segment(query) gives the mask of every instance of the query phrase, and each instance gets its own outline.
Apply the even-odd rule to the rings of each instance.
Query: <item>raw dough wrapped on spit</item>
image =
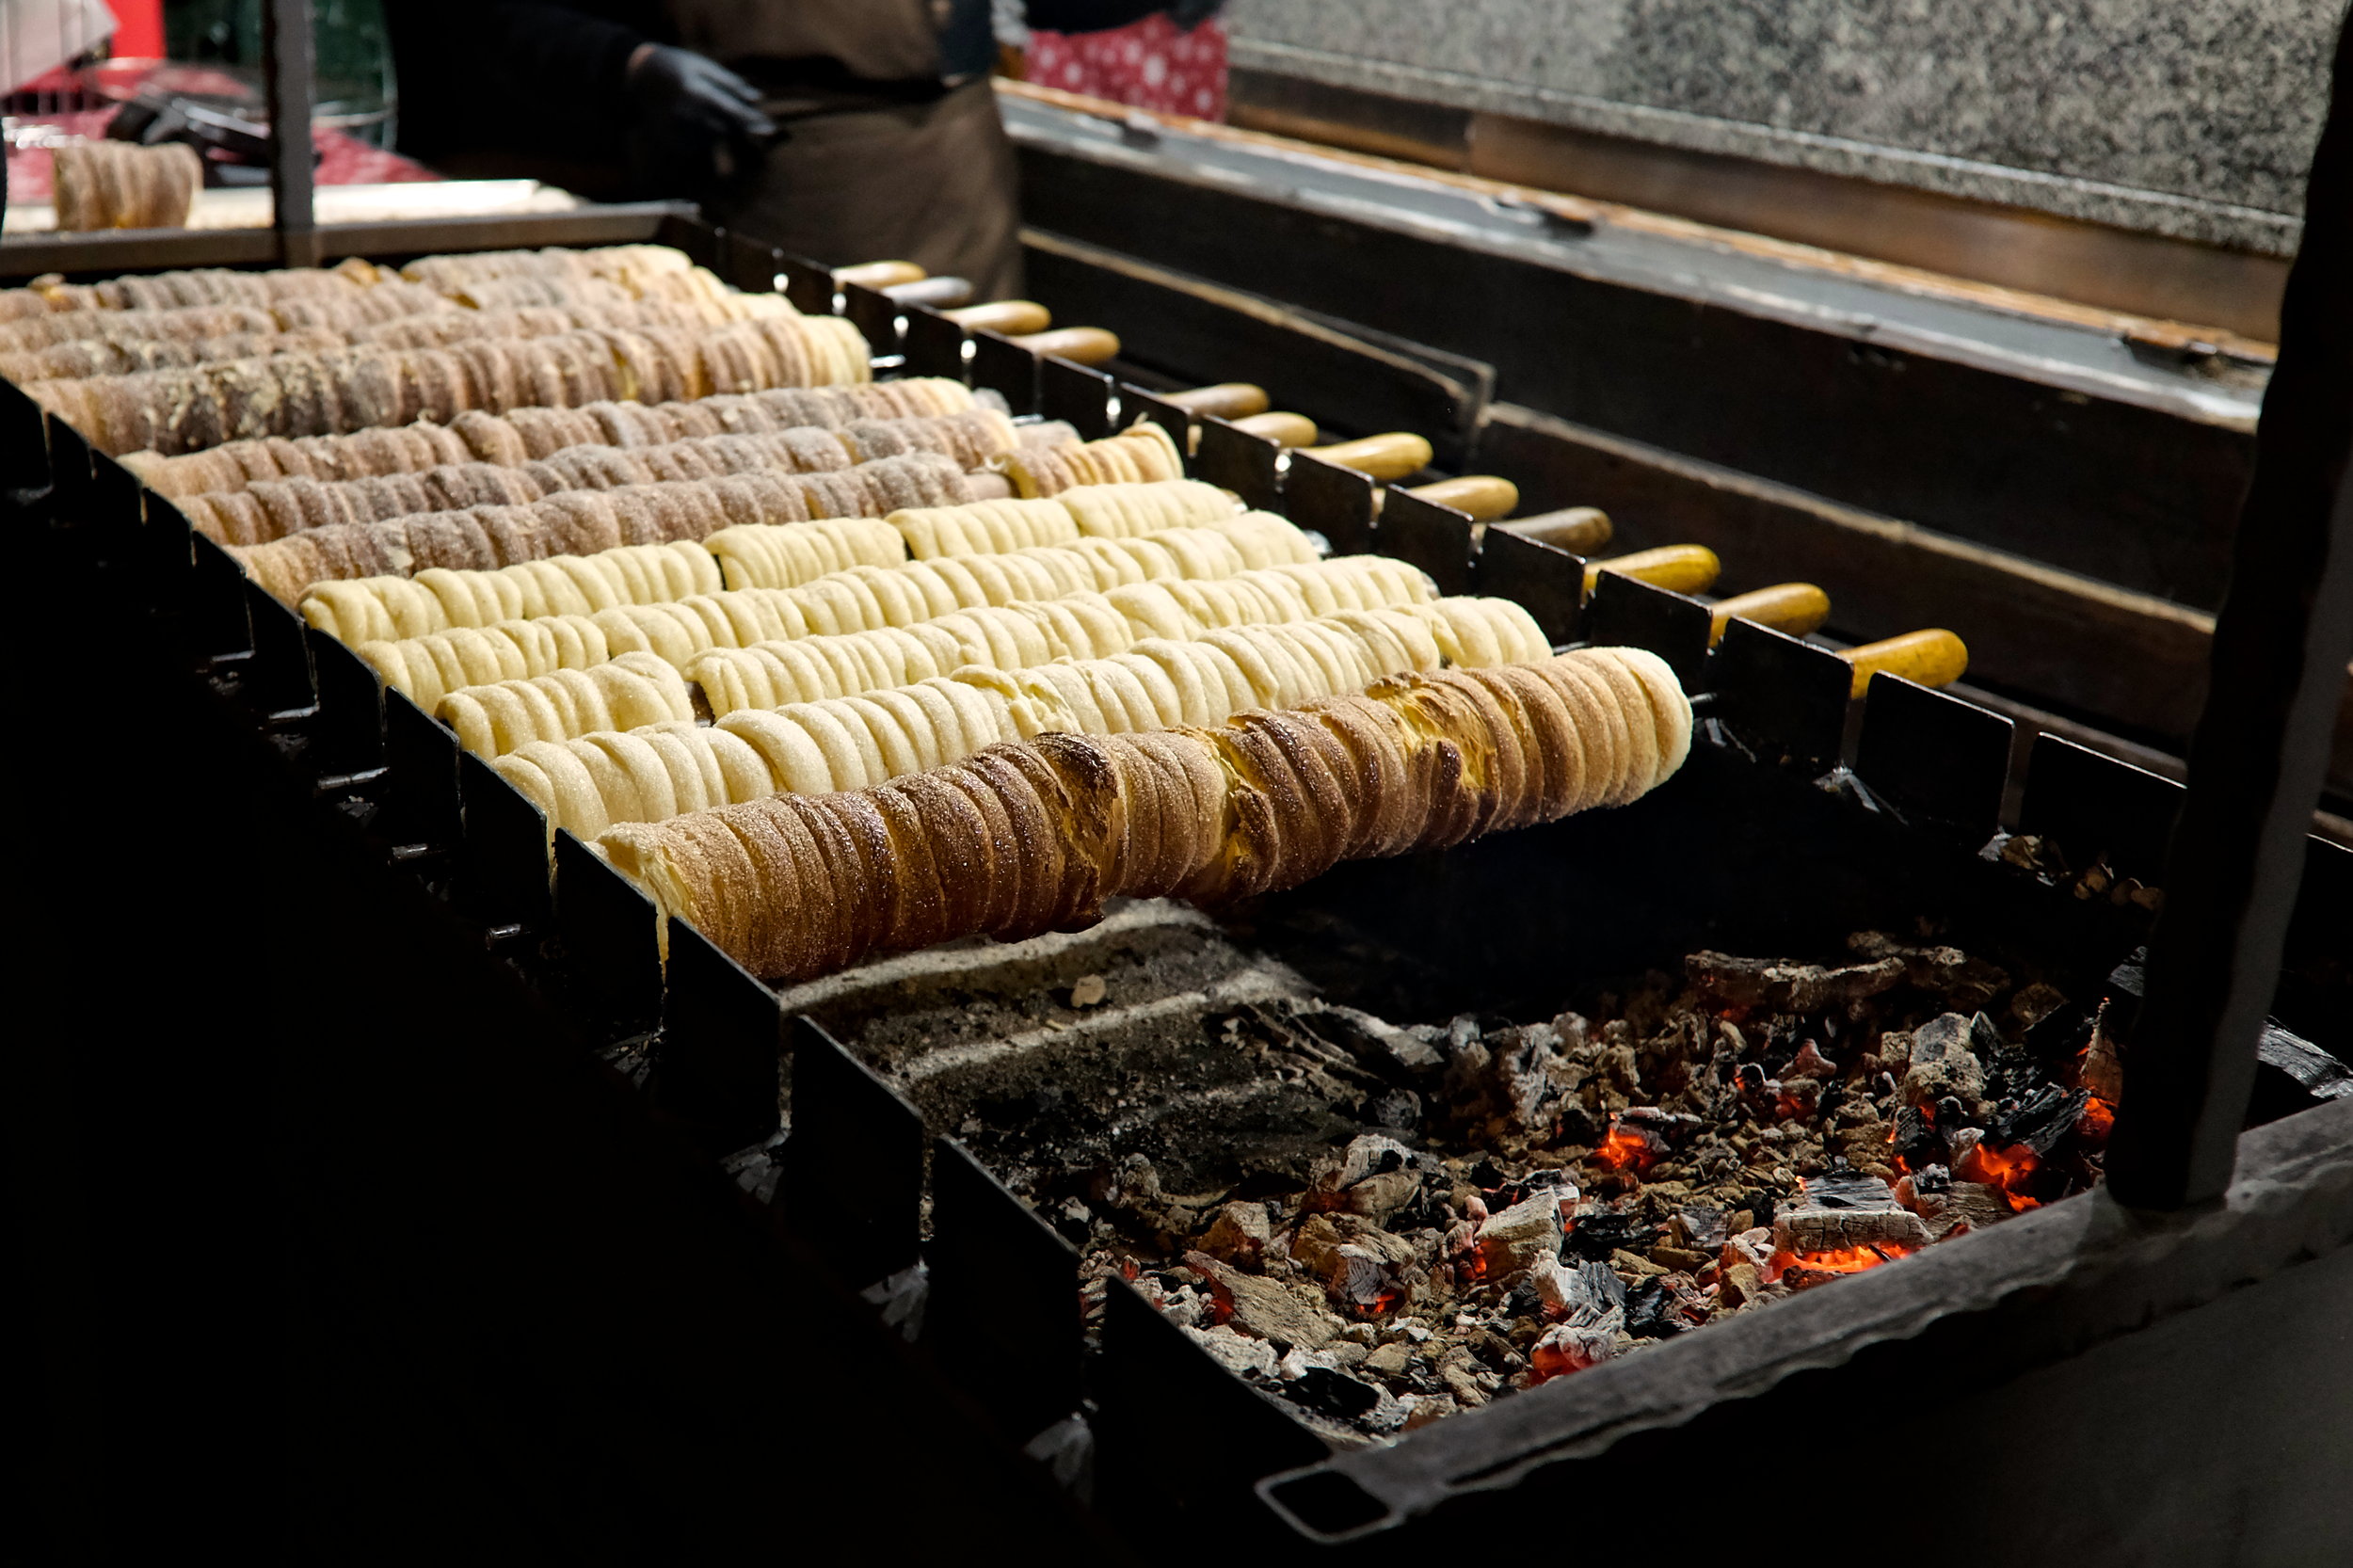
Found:
[[[1293,595],[1329,609],[1374,607],[1430,596],[1427,577],[1400,563],[1367,556],[1248,574],[1241,569],[1239,553],[1213,534],[1200,547],[1149,556],[1158,540],[1080,540],[1077,546],[843,569],[794,588],[737,590],[608,610],[590,616],[557,616],[356,645],[354,649],[386,680],[430,712],[446,694],[463,687],[592,666],[626,650],[648,648],[681,666],[712,648],[742,648],[764,642],[910,625],[962,610],[1081,594],[1138,583],[1146,563],[1175,572],[1188,568],[1237,581],[1233,589],[1188,600],[1202,609],[1196,616],[1176,600],[1139,599],[1130,614],[1153,618],[1148,631],[1156,635],[1191,636],[1203,626],[1287,618],[1278,611],[1251,609]]]
[[[308,529],[267,543],[232,550],[249,575],[287,603],[296,603],[315,584],[411,574],[430,567],[488,569],[559,554],[589,554],[622,544],[699,540],[730,526],[803,522],[821,518],[872,518],[906,497],[938,501],[962,496],[965,479],[952,461],[933,453],[867,463],[831,473],[784,474],[760,471],[716,479],[559,492],[529,505],[490,506]]]
[[[697,656],[684,673],[703,709],[725,723],[728,715],[865,694],[943,677],[978,680],[981,671],[1018,674],[1060,662],[1110,660],[1149,644],[1201,641],[1185,658],[1207,658],[1260,684],[1216,713],[1298,691],[1293,654],[1316,652],[1309,645],[1269,658],[1216,642],[1221,627],[1192,625],[1180,639],[1154,638],[1149,626],[1161,616],[1132,615],[1139,599],[1163,593],[1162,609],[1180,615],[1157,584],[1062,600],[967,610],[908,627],[760,643],[747,649],[714,649]],[[1548,651],[1541,632],[1521,606],[1505,600],[1460,599],[1337,613],[1321,618],[1320,625],[1360,645],[1370,660],[1369,674],[1539,658]],[[549,683],[570,679],[559,674],[462,687],[442,697],[437,712],[476,754],[495,758],[529,741],[568,741],[586,734]],[[1172,666],[1169,686],[1154,684],[1155,694],[1176,693],[1180,706],[1154,709],[1160,723],[1204,722],[1202,694],[1224,694],[1235,681],[1222,677],[1203,683]],[[1263,620],[1236,625],[1277,625],[1306,620],[1304,601],[1292,601]],[[1343,668],[1321,670],[1325,680],[1350,684]],[[1480,626],[1476,639],[1461,634],[1465,622]]]
[[[964,760],[871,789],[817,795],[789,793],[606,830],[597,846],[666,914],[688,921],[757,975],[780,982],[819,976],[877,955],[978,934],[1009,940],[1092,924],[1108,896],[1176,896],[1209,904],[1298,885],[1340,861],[1446,847],[1481,835],[1631,801],[1673,776],[1689,749],[1690,708],[1666,664],[1641,649],[1583,649],[1532,663],[1386,679],[1359,694],[1319,699],[1295,710],[1242,713],[1222,725],[1097,737],[1058,733],[990,746]]]
[[[1019,496],[1048,497],[1075,488],[1119,483],[1175,480],[1183,477],[1182,458],[1173,440],[1156,424],[1142,422],[1118,436],[1071,446],[1022,447],[1008,459],[1007,470]]]
[[[1114,537],[1151,533],[1171,527],[1215,524],[1230,519],[1241,508],[1234,496],[1217,487],[1196,479],[1164,479],[1141,483],[1114,483],[1082,486],[1060,491],[1051,498],[1070,513],[1082,532],[1090,536]]]
[[[767,764],[765,780],[737,769],[730,793],[704,805],[737,804],[780,790],[809,794],[869,787],[963,758],[989,744],[1055,731],[1105,735],[1216,723],[1249,708],[1289,706],[1357,689],[1385,675],[1439,668],[1441,655],[1425,624],[1411,611],[1388,611],[1322,620],[1225,629],[1188,644],[1150,638],[1113,657],[1048,663],[1014,672],[971,665],[904,685],[724,716],[715,730],[747,742]],[[532,690],[532,709],[503,701],[475,706],[490,688],[445,699],[441,712],[466,739],[502,746],[495,766],[545,810],[552,825],[592,839],[615,822],[653,820],[656,803],[695,797],[694,779],[613,779],[604,762],[632,773],[607,735],[594,733],[554,741],[527,738],[556,694]],[[702,741],[681,735],[680,744],[699,758]],[[655,754],[632,752],[641,764]]]
[[[1200,481],[1174,479],[1129,485],[1107,485],[1065,491],[1050,498],[986,501],[948,507],[913,509],[892,514],[888,520],[906,536],[911,555],[918,559],[1062,542],[1083,536],[1123,537],[1181,526],[1217,524],[1230,520],[1241,510],[1233,496]]]
[[[587,556],[563,555],[480,572],[430,568],[411,578],[387,577],[318,584],[299,604],[307,623],[350,646],[368,641],[424,636],[455,627],[483,627],[505,620],[594,612],[627,605],[670,600],[718,591],[722,585],[715,560],[695,541],[624,546]],[[894,542],[874,533],[872,520],[830,520],[790,526],[811,532],[813,551],[823,551],[837,569],[874,558]]]

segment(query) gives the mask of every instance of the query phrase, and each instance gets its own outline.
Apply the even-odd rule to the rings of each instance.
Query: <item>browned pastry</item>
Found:
[[[1667,665],[1641,649],[1586,649],[1513,666],[1394,677],[1355,695],[1239,716],[1223,726],[1099,737],[1057,733],[991,746],[959,761],[872,789],[819,795],[784,795],[605,830],[597,846],[667,913],[686,920],[763,979],[802,980],[877,954],[983,933],[1005,940],[1092,924],[1107,896],[1177,896],[1210,904],[1298,885],[1343,859],[1407,853],[1636,798],[1675,773],[1689,749],[1691,710]]]
[[[812,518],[874,516],[893,508],[892,497],[912,489],[925,493],[924,505],[964,500],[963,475],[952,462],[931,453],[868,463],[838,473],[796,475],[760,471],[715,479],[563,491],[528,505],[485,505],[370,521],[346,521],[313,527],[236,552],[249,574],[290,604],[314,583],[383,575],[409,576],[428,567],[488,569],[561,554],[589,554],[616,546],[703,538],[722,528],[746,524],[806,521]]]
[[[615,352],[609,332],[584,331],[507,342],[506,361],[516,372],[479,384],[464,360],[445,350],[348,349],[239,360],[218,364],[36,384],[32,393],[111,456],[144,449],[169,456],[258,436],[315,436],[424,418],[444,424],[470,408],[505,412],[504,397],[566,408],[636,395],[629,362]],[[691,367],[686,394],[698,397],[711,389],[744,392],[808,373],[808,357],[795,359],[772,342],[800,329],[796,322],[763,320],[693,332],[649,328],[643,334],[680,365]],[[308,405],[283,395],[281,381],[307,376],[336,389],[334,422],[320,425]]]
[[[201,185],[202,165],[195,152],[182,143],[167,143],[150,147],[129,142],[101,139],[66,142],[56,149],[53,157],[53,184],[57,230],[68,232],[122,229],[177,228],[184,226],[195,195]]]
[[[24,290],[0,291],[0,316],[11,319],[35,312],[33,302],[43,312],[167,310],[185,307],[231,304],[272,308],[296,299],[352,298],[371,289],[386,276],[372,264],[353,258],[326,270],[298,268],[256,272],[209,268],[125,277],[88,286],[40,280]]]
[[[948,451],[968,469],[965,455],[982,444],[975,430],[993,430],[1004,418],[999,410],[973,407],[969,391],[950,381],[918,387],[929,406],[961,404],[961,411],[904,417],[887,411],[905,405],[904,382],[826,388],[784,389],[659,405],[600,401],[577,408],[517,408],[501,416],[472,408],[444,425],[421,424],[357,430],[347,435],[240,440],[172,458],[134,452],[124,460],[149,486],[168,496],[186,496],[238,489],[257,480],[298,476],[328,481],[417,471],[453,462],[482,461],[515,467],[566,454],[565,461],[594,461],[574,449],[584,447],[636,449],[728,435],[779,435],[844,428],[861,421],[888,433],[909,451]],[[860,444],[857,461],[895,455]]]

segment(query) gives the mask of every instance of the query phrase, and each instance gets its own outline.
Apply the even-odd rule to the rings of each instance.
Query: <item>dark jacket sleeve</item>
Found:
[[[623,80],[629,55],[658,31],[656,17],[646,8],[564,3],[560,0],[491,0],[477,11],[482,64],[509,118],[522,118],[553,135],[588,137],[607,136],[624,111]]]

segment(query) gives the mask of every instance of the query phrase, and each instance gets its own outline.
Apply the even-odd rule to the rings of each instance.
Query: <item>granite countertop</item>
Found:
[[[2297,242],[2303,180],[2328,102],[2328,59],[2341,17],[2334,0],[1980,0],[1964,7],[1922,0],[1234,0],[1227,13],[1234,64],[1355,88],[1564,124],[1597,133],[1891,183],[2201,242],[2284,256]]]

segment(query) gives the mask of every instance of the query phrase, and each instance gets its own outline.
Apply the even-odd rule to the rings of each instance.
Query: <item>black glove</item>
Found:
[[[633,109],[634,132],[645,162],[686,194],[701,194],[732,178],[739,167],[750,164],[757,147],[778,137],[778,127],[759,109],[759,91],[734,72],[692,50],[650,43],[631,57],[624,85]]]

